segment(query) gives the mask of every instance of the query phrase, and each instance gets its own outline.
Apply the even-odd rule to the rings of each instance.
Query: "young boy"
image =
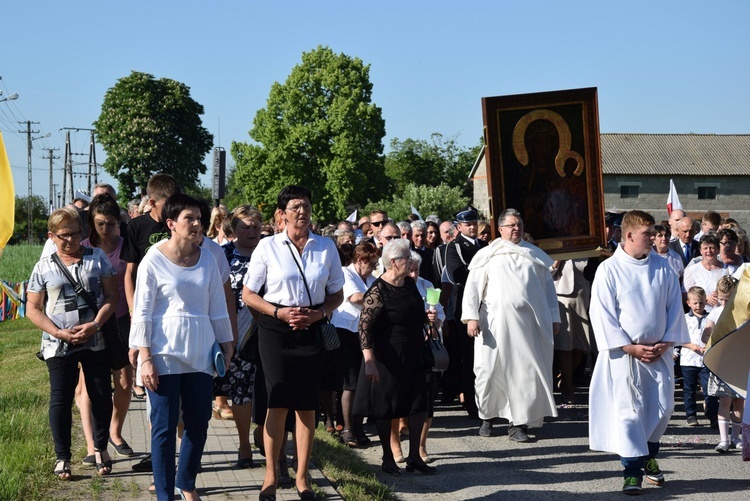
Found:
[[[704,289],[694,285],[687,293],[687,304],[690,310],[685,316],[691,341],[683,346],[680,357],[680,362],[683,378],[683,399],[688,426],[698,426],[696,398],[698,384],[702,386],[705,403],[705,415],[712,427],[716,422],[718,411],[718,398],[708,395],[708,382],[710,371],[704,366],[703,359],[705,344],[701,338],[708,314],[705,310],[706,296]]]
[[[666,481],[655,458],[659,450],[659,442],[667,427],[674,405],[674,364],[672,359],[673,345],[689,343],[678,276],[666,261],[650,252],[654,236],[654,219],[650,214],[636,210],[625,214],[621,223],[622,239],[611,258],[601,263],[593,280],[590,316],[600,354],[597,359],[590,387],[590,449],[617,453],[621,458],[624,479],[623,492],[627,494],[641,494],[644,471],[648,481],[660,486]]]

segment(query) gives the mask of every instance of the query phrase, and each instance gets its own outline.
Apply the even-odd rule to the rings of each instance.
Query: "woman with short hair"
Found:
[[[173,500],[175,487],[180,488],[183,499],[198,500],[195,483],[207,435],[208,423],[210,419],[214,368],[213,347],[218,342],[224,356],[226,369],[233,354],[234,339],[221,277],[214,254],[195,244],[202,236],[200,201],[184,194],[176,194],[167,198],[162,209],[162,217],[171,233],[170,239],[149,251],[139,265],[135,291],[130,336],[130,347],[138,349],[141,362],[141,378],[149,395],[153,471],[156,496],[160,500]],[[184,428],[181,439],[179,468],[175,468],[176,431],[180,409]]]
[[[319,329],[330,311],[334,310],[342,302],[344,278],[338,253],[333,240],[316,235],[310,230],[312,209],[311,192],[305,187],[291,185],[283,188],[277,198],[277,210],[284,228],[282,232],[261,241],[253,254],[246,278],[242,298],[246,305],[260,312],[258,323],[259,349],[266,380],[268,407],[264,433],[264,443],[267,465],[275,465],[282,452],[281,447],[287,414],[290,410],[296,413],[295,437],[297,448],[296,486],[301,499],[314,499],[315,495],[310,486],[308,476],[308,464],[311,454],[322,374],[323,348],[319,339]],[[272,500],[276,498],[277,478],[276,467],[267,467],[260,495],[260,500]],[[260,296],[261,288],[265,288],[265,294]]]
[[[118,299],[115,271],[104,252],[97,248],[86,248],[81,245],[81,222],[75,209],[66,206],[53,212],[48,219],[48,236],[56,245],[57,251],[41,259],[35,265],[30,278],[27,292],[26,315],[35,326],[42,330],[42,345],[40,353],[48,367],[50,384],[49,418],[56,456],[55,475],[62,480],[70,480],[72,404],[81,364],[91,405],[96,470],[98,475],[110,475],[113,464],[107,451],[112,408],[109,365],[101,327],[115,311]],[[94,298],[98,311],[92,311],[87,302],[75,289],[61,269],[60,264],[66,268],[77,282]]]

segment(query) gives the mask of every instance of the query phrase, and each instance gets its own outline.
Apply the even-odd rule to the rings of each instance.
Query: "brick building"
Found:
[[[750,135],[680,134],[620,134],[608,133],[600,135],[601,145],[605,206],[607,210],[620,211],[638,209],[650,212],[657,221],[667,218],[666,203],[669,190],[669,179],[673,180],[681,203],[688,214],[698,218],[709,209],[736,219],[743,228],[750,228]],[[470,178],[474,184],[474,203],[484,214],[488,214],[488,200],[485,159],[482,151],[471,172]]]

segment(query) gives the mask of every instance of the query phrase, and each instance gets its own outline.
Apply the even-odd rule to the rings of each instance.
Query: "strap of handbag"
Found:
[[[63,274],[74,288],[76,293],[77,294],[84,299],[84,300],[95,315],[99,312],[99,308],[94,300],[87,290],[75,279],[67,268],[62,262],[57,253],[53,253],[52,258]]]
[[[304,273],[300,264],[297,260],[292,249],[289,241],[285,240],[284,242],[287,246],[292,257],[302,277],[308,297],[310,304],[310,308],[312,308],[313,304],[309,287]]]

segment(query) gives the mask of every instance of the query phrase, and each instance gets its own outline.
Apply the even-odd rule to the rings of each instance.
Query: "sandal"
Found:
[[[349,447],[356,448],[359,444],[357,439],[354,433],[349,429],[343,429],[341,435],[341,439],[343,443]]]
[[[144,389],[143,393],[136,392],[135,389],[137,387],[134,387],[131,391],[133,397],[139,400],[142,400],[146,398],[146,393]],[[142,386],[137,388],[141,388],[142,390]]]
[[[112,470],[112,460],[103,461],[102,457],[103,453],[107,453],[106,449],[104,450],[95,450],[96,463],[95,466],[98,476],[106,476],[111,474]]]
[[[70,462],[65,460],[57,460],[55,464],[55,468],[53,472],[58,479],[63,481],[67,481],[71,480],[72,476],[70,465]]]
[[[234,416],[231,408],[227,407],[219,407],[214,404],[212,407],[212,414],[215,419],[230,420],[234,420]]]

